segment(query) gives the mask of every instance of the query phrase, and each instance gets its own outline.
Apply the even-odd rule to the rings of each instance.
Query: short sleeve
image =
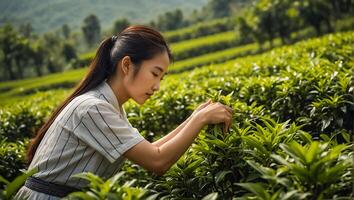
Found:
[[[144,140],[144,136],[143,138],[136,128],[133,128],[126,118],[115,109],[111,104],[105,102],[103,103],[97,103],[94,105],[90,106],[86,113],[82,115],[80,122],[73,131],[75,135],[89,146],[93,148],[100,153],[105,157],[112,163],[114,162],[128,150],[135,145]]]

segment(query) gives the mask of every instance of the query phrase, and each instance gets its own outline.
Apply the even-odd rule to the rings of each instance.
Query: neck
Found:
[[[125,89],[122,82],[120,80],[113,78],[108,78],[107,81],[106,81],[111,88],[115,95],[118,101],[118,103],[122,110],[122,108],[123,104],[127,101],[130,99],[128,98],[130,98]]]

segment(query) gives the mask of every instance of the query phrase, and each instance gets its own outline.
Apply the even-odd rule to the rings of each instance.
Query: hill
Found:
[[[177,0],[148,0],[150,1],[136,0],[125,1],[123,0],[77,0],[73,1],[69,0],[53,0],[49,1],[43,0],[29,0],[25,1],[19,0],[0,0],[0,25],[9,22],[18,25],[27,22],[31,23],[35,32],[40,33],[59,28],[65,23],[74,29],[79,29],[84,18],[92,13],[98,16],[102,26],[105,28],[113,23],[117,19],[125,17],[136,23],[146,23],[155,18],[162,13],[179,8],[183,10],[184,14],[190,13],[193,9],[199,9],[209,1],[207,0],[195,0],[191,1]]]

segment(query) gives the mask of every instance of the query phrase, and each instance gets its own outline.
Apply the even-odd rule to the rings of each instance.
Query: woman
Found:
[[[58,199],[87,185],[85,180],[73,177],[72,175],[83,172],[91,172],[103,178],[108,178],[117,173],[125,159],[129,159],[146,169],[160,175],[164,174],[182,155],[193,142],[202,128],[208,124],[225,123],[224,131],[228,130],[231,124],[232,110],[227,106],[209,101],[199,106],[190,117],[170,133],[152,144],[139,134],[138,130],[132,127],[127,118],[123,104],[131,98],[141,105],[159,89],[161,81],[166,73],[172,58],[171,52],[160,33],[146,26],[131,26],[122,31],[119,35],[106,39],[101,43],[87,74],[74,91],[57,109],[39,131],[32,141],[27,154],[27,158],[30,169],[37,168],[38,172],[28,179],[23,187],[16,193],[16,198],[43,199]]]

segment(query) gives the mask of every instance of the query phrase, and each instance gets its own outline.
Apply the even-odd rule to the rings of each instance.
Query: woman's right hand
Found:
[[[224,123],[224,133],[228,132],[230,127],[231,127],[232,121],[233,109],[228,106],[222,104],[218,102],[214,102],[216,103],[211,103],[207,105],[207,106],[203,108],[197,113],[196,112],[196,117],[199,117],[203,124],[203,125]]]

